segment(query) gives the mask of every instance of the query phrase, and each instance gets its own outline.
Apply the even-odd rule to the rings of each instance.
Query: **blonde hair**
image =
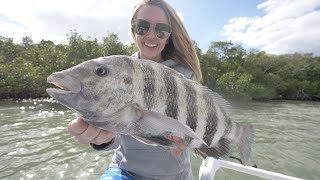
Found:
[[[161,53],[162,57],[165,59],[171,59],[183,65],[187,68],[193,71],[196,77],[197,81],[201,81],[202,77],[201,69],[199,60],[196,52],[195,47],[186,30],[181,20],[175,10],[167,3],[163,0],[143,0],[135,6],[130,20],[131,30],[131,35],[134,40],[135,36],[132,25],[134,20],[136,17],[137,13],[143,5],[151,5],[156,6],[163,10],[167,17],[168,21],[172,28],[172,32],[169,38],[169,41],[164,48]]]

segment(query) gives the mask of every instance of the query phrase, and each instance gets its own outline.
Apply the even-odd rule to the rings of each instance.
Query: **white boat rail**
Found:
[[[213,180],[216,172],[220,167],[224,167],[225,168],[230,169],[248,174],[261,177],[263,178],[277,180],[303,180],[298,178],[285,175],[261,169],[248,166],[245,166],[240,164],[227,161],[214,159],[213,157],[207,157],[206,159],[202,161],[199,172],[199,180]]]

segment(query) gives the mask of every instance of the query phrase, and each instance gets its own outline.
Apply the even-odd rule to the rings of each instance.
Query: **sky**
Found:
[[[270,54],[307,53],[312,53],[315,55],[320,55],[320,0],[202,0],[167,0],[168,3],[176,10],[183,21],[189,35],[203,51],[209,48],[211,42],[220,41],[230,41],[235,44],[239,44],[247,49],[255,49],[261,51],[265,51]],[[129,34],[129,17],[133,7],[138,2],[136,0],[28,0],[0,0],[0,36],[8,38],[13,38],[16,43],[21,43],[21,38],[30,35],[34,42],[36,43],[43,39],[53,41],[57,44],[62,43],[67,43],[67,35],[71,30],[75,30],[84,38],[90,37],[100,40],[112,32],[118,35],[120,41],[126,44],[133,42]]]

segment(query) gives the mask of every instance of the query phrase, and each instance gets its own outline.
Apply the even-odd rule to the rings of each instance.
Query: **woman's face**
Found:
[[[157,37],[157,35],[155,31],[155,25],[158,23],[163,23],[168,24],[168,21],[166,16],[163,10],[156,6],[150,5],[143,5],[137,13],[136,18],[136,19],[140,19],[148,21],[151,25],[148,31],[145,35],[139,35],[135,33],[135,40],[140,52],[140,58],[153,60],[154,61],[158,62],[162,62],[163,60],[161,56],[161,53],[168,41],[168,38],[160,39],[162,38]]]

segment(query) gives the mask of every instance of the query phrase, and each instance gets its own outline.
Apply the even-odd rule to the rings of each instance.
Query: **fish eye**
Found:
[[[108,69],[106,67],[102,66],[98,66],[97,68],[96,66],[95,73],[99,76],[106,76],[108,73]]]

